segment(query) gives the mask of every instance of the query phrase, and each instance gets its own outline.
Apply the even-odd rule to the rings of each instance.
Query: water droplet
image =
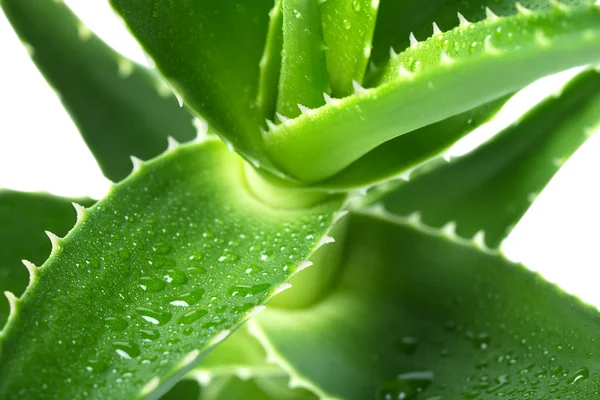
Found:
[[[301,18],[302,16],[302,15],[298,10],[294,9],[294,11],[293,11],[296,18]]]
[[[140,282],[139,287],[143,289],[141,290],[152,292],[157,292],[165,288],[166,284],[165,282],[159,279],[154,277],[147,276],[145,277],[140,278]]]
[[[190,256],[189,255],[189,260],[193,260],[198,261],[203,259],[204,257],[204,253],[199,252],[194,254]]]
[[[265,291],[272,286],[269,284],[259,284],[250,286],[246,285],[235,285],[229,289],[229,295],[237,297],[247,297],[258,294]]]
[[[111,316],[104,318],[105,325],[109,328],[115,331],[122,331],[126,329],[128,325],[128,323],[124,318],[118,317],[114,317]]]
[[[177,270],[173,269],[169,269],[168,271],[167,269],[167,275],[164,276],[164,279],[169,283],[179,284],[183,284],[187,283],[188,279],[187,275],[182,271]]]
[[[416,396],[427,388],[431,383],[434,377],[433,372],[429,371],[414,371],[412,372],[405,373],[398,375],[395,379],[387,381],[380,386],[377,395],[377,400],[396,400],[400,399],[405,400],[411,400],[416,399]]]
[[[575,384],[581,381],[583,381],[589,378],[589,371],[588,369],[584,367],[577,370],[567,381],[567,383],[571,384]]]
[[[119,249],[117,252],[117,254],[121,259],[126,260],[130,258],[130,252],[126,249]]]
[[[244,272],[249,275],[255,275],[263,270],[262,269],[262,268],[258,266],[254,265],[251,265],[247,267]]]
[[[466,338],[470,340],[475,348],[484,350],[488,348],[489,347],[491,338],[490,338],[489,334],[485,333],[482,333],[476,334],[470,331],[466,331],[465,334]]]
[[[353,7],[356,12],[359,12],[361,8],[360,1],[358,0],[354,0],[353,3]]]
[[[233,307],[232,310],[234,312],[244,312],[249,310],[255,307],[256,305],[253,303],[243,303],[243,304]]]
[[[137,344],[126,341],[118,341],[113,343],[113,348],[122,358],[131,359],[140,356],[141,352],[139,347]]]
[[[350,30],[352,27],[352,23],[348,19],[344,19],[343,21],[343,25],[346,30]]]
[[[205,291],[204,289],[197,289],[192,291],[179,295],[176,300],[185,302],[189,305],[193,305],[197,303],[202,297],[204,295]]]
[[[141,329],[140,331],[140,335],[144,341],[152,341],[156,340],[160,338],[160,335],[158,331],[153,329]]]
[[[241,258],[239,256],[233,253],[228,253],[220,256],[218,259],[219,262],[228,263],[232,263],[237,261]]]
[[[160,254],[168,254],[171,248],[169,244],[163,243],[159,243],[152,247],[152,249],[155,253]]]
[[[416,350],[418,346],[418,344],[417,340],[413,337],[403,337],[394,343],[394,348],[399,351],[403,353],[408,355],[413,354]]]
[[[177,321],[179,324],[186,325],[190,324],[198,320],[208,314],[208,311],[201,309],[195,309],[197,310],[192,310],[184,314],[180,317],[179,317]]]
[[[172,319],[172,314],[168,312],[162,311],[158,311],[145,307],[137,307],[136,311],[142,318],[148,322],[152,323],[152,324],[161,326],[166,324]]]
[[[108,363],[102,360],[95,359],[92,359],[88,360],[88,366],[85,368],[89,371],[98,372],[103,372],[107,370],[108,368]]]

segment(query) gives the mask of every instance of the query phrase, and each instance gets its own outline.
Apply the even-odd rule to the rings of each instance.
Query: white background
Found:
[[[4,17],[0,14],[0,187],[29,191],[46,191],[57,195],[102,197],[109,186],[56,96],[36,70]],[[547,279],[556,282],[566,290],[595,305],[600,306],[600,169],[600,134],[596,134],[571,158],[543,192],[503,246],[504,251],[514,260],[522,261],[530,268],[541,272]],[[73,0],[67,2],[80,16],[89,27],[122,53],[141,63],[146,63],[143,54],[122,24],[112,13],[105,1]],[[522,113],[529,104],[554,90],[561,78],[553,78],[534,85],[503,114]],[[482,129],[479,133],[455,150],[454,154],[460,154],[475,141],[487,135],[491,129]],[[499,118],[495,125],[502,125],[506,119]]]

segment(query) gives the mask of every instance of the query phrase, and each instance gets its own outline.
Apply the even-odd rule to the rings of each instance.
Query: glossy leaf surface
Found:
[[[2,0],[0,6],[23,43],[27,46],[32,59],[49,84],[57,93],[98,162],[105,176],[114,181],[118,181],[126,177],[132,169],[130,156],[146,159],[152,158],[166,149],[168,135],[180,141],[188,141],[196,136],[190,113],[180,107],[168,86],[154,73],[115,52],[85,27],[74,15],[62,1]]]
[[[555,9],[544,12],[523,14],[502,18],[489,19],[475,24],[463,25],[445,33],[439,33],[399,55],[390,62],[379,86],[328,104],[271,129],[266,136],[267,148],[275,163],[291,175],[308,182],[314,182],[330,177],[382,143],[401,135],[471,109],[518,90],[539,77],[571,67],[597,61],[600,57],[600,10],[596,7],[583,7],[571,10]]]
[[[334,97],[343,97],[354,93],[356,83],[361,84],[365,73],[371,51],[371,46],[379,2],[371,0],[329,0],[321,3],[320,7],[326,51],[327,67]]]
[[[51,252],[51,246],[44,231],[55,232],[60,235],[64,235],[75,225],[76,217],[71,201],[75,201],[84,206],[91,206],[94,202],[89,199],[66,199],[42,193],[27,193],[0,189],[0,292],[9,291],[19,296],[26,288],[29,278],[28,272],[21,260],[26,260],[40,266]],[[7,301],[0,301],[0,327],[4,325],[9,313],[9,306]]]
[[[198,362],[207,352],[271,297],[284,288],[300,264],[318,247],[332,224],[334,212],[341,207],[342,198],[335,197],[307,209],[289,210],[273,209],[255,198],[246,190],[241,160],[215,139],[176,148],[144,165],[112,190],[109,195],[80,217],[76,227],[63,239],[54,238],[53,251],[21,299],[12,299],[11,316],[2,333],[0,345],[0,399],[37,399],[61,397],[88,399],[154,397],[163,393]]]
[[[324,104],[323,92],[330,92],[326,62],[322,27],[318,4],[318,0],[282,0],[283,30],[283,41],[281,69],[277,102],[277,112],[284,117],[291,118],[298,116],[301,112],[300,107],[314,108]]]
[[[257,0],[250,3],[239,0],[203,1],[136,0],[111,0],[111,4],[122,17],[131,31],[154,62],[157,68],[183,100],[186,105],[205,119],[215,131],[245,157],[267,167],[268,160],[263,155],[260,128],[264,123],[257,102],[260,71],[259,64],[264,51],[269,21],[269,12],[274,5],[274,0]]]
[[[600,363],[595,355],[599,352],[600,315],[597,310],[564,293],[535,274],[489,250],[480,250],[471,242],[456,239],[450,234],[426,227],[415,221],[399,219],[392,221],[366,215],[351,215],[346,250],[345,271],[336,290],[326,300],[307,310],[290,311],[269,309],[249,322],[252,331],[267,348],[271,358],[287,370],[298,385],[311,388],[325,398],[346,399],[474,399],[489,400],[498,398],[521,399],[591,399],[596,397],[600,386]]]
[[[485,232],[487,244],[492,247],[497,247],[527,210],[533,201],[558,170],[600,124],[600,74],[592,70],[581,74],[565,87],[561,95],[548,98],[520,119],[518,123],[508,128],[473,152],[401,186],[383,200],[387,209],[394,214],[405,215],[418,211],[426,224],[440,227],[451,221],[456,222],[458,234],[463,237],[471,237],[481,230]]]

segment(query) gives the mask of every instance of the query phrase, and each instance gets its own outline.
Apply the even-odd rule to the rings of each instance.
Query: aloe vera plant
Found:
[[[61,0],[0,0],[1,8],[48,84],[54,88],[113,187],[104,199],[66,199],[43,194],[0,190],[0,287],[9,301],[0,304],[0,399],[420,399],[594,399],[600,395],[600,314],[503,255],[499,246],[555,173],[600,124],[600,74],[590,66],[600,61],[600,9],[590,1],[326,0],[181,0],[113,0],[109,1],[152,61],[153,68],[143,67],[115,52],[84,26]],[[469,154],[448,160],[448,149],[475,129],[493,119],[511,95],[542,76],[586,65],[556,96],[549,97]]]

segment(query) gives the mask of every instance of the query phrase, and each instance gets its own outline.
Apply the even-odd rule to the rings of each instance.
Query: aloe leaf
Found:
[[[492,2],[484,0],[471,0],[467,1],[453,0],[396,1],[391,0],[381,0],[380,11],[377,17],[371,60],[378,66],[382,66],[389,58],[390,48],[400,53],[410,45],[409,35],[412,33],[416,38],[424,38],[430,36],[431,26],[434,21],[443,30],[448,30],[458,26],[457,11],[469,21],[479,21],[485,19],[490,13],[502,16],[511,15],[517,13],[517,3],[521,4],[519,8],[535,11],[541,11],[550,9],[558,5],[573,6],[590,5],[594,4],[594,0],[541,0],[496,0]]]
[[[371,52],[371,46],[379,2],[371,0],[327,0],[320,5],[321,15],[326,52],[327,67],[333,96],[338,97],[343,97],[354,93],[355,89],[361,89],[356,85],[362,83]]]
[[[268,206],[254,197],[246,187],[241,160],[218,140],[210,140],[177,147],[136,169],[131,176],[114,187],[107,197],[80,215],[74,228],[63,239],[52,236],[52,255],[36,272],[30,286],[19,300],[9,293],[11,313],[0,340],[0,398],[81,398],[90,399],[156,397],[163,393],[192,368],[213,347],[252,314],[260,310],[268,299],[289,286],[287,281],[312,252],[320,246],[333,221],[334,212],[342,206],[343,197],[332,197],[308,208],[279,209]]]
[[[84,206],[91,206],[94,202],[89,199],[67,199],[43,193],[26,193],[3,189],[0,192],[0,241],[1,245],[0,254],[0,292],[9,291],[19,296],[26,289],[29,276],[27,269],[23,267],[21,259],[28,263],[41,264],[50,254],[51,246],[44,231],[51,231],[61,235],[65,235],[77,220],[73,211],[72,201]],[[8,303],[3,300],[0,304],[0,327],[4,325],[9,313]]]
[[[273,120],[275,116],[275,111],[280,73],[281,69],[281,55],[283,44],[283,18],[281,4],[281,0],[276,0],[273,8],[269,14],[270,19],[265,47],[260,63],[260,74],[257,104],[262,111],[262,117],[266,119]]]
[[[597,310],[582,303],[523,267],[510,262],[497,252],[477,248],[475,243],[456,238],[446,231],[428,228],[417,221],[388,216],[352,215],[349,224],[344,273],[339,286],[329,298],[310,309],[293,311],[270,309],[249,322],[251,330],[261,341],[274,360],[289,372],[295,385],[312,389],[324,399],[380,399],[417,398],[430,399],[555,398],[591,399],[596,396],[600,377],[600,364],[594,355],[599,351],[597,339],[600,328],[600,317]]]
[[[405,181],[410,179],[413,172],[426,164],[432,163],[434,159],[442,158],[453,144],[477,128],[493,119],[506,102],[510,96],[507,96],[463,113],[395,138],[377,147],[332,177],[310,186],[317,188],[332,190],[366,189],[372,186],[386,181],[395,180]]]
[[[119,181],[128,175],[132,168],[130,156],[146,159],[153,157],[165,150],[169,134],[179,141],[186,141],[194,138],[196,132],[191,123],[193,118],[185,109],[181,109],[168,86],[153,73],[118,54],[87,29],[75,16],[62,1],[39,1],[1,0],[0,5],[17,34],[28,50],[32,59],[49,84],[54,88],[98,162],[105,176],[114,181]]]
[[[550,11],[488,19],[474,24],[465,24],[445,33],[437,33],[425,42],[415,45],[391,60],[380,86],[333,102],[274,127],[266,135],[267,150],[276,164],[293,177],[309,182],[322,180],[335,174],[380,144],[403,134],[463,112],[513,92],[540,77],[570,67],[596,61],[600,56],[600,9],[595,6],[569,9],[556,8]]]
[[[426,224],[439,227],[451,220],[455,222],[459,236],[471,237],[478,232],[484,232],[487,245],[497,247],[527,210],[532,202],[563,164],[600,125],[600,75],[593,69],[579,75],[565,87],[560,95],[550,97],[523,116],[518,123],[509,127],[472,153],[453,160],[450,164],[433,170],[391,192],[383,201],[388,210],[399,215],[407,215],[417,210]]]
[[[323,34],[320,14],[317,0],[282,0],[283,28],[283,43],[281,69],[277,102],[277,112],[285,118],[292,118],[298,116],[301,112],[301,107],[314,108],[324,104],[323,92],[330,92],[325,54]]]
[[[250,3],[241,0],[203,1],[137,0],[110,0],[111,5],[122,17],[133,34],[155,64],[157,68],[189,108],[205,119],[218,134],[241,154],[255,164],[260,163],[264,168],[270,165],[264,156],[260,129],[264,122],[261,111],[257,104],[260,70],[259,65],[264,51],[269,21],[269,12],[274,5],[274,0],[257,0]]]

